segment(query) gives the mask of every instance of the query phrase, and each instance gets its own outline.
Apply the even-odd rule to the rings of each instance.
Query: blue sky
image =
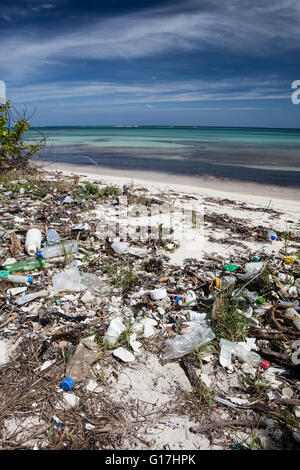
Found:
[[[292,103],[292,81],[300,79],[300,0],[195,0],[173,1],[163,0],[135,1],[117,0],[76,2],[72,0],[18,1],[2,0],[0,14],[0,79],[6,82],[7,96],[19,109],[37,110],[31,122],[35,125],[188,125],[286,127],[300,127],[300,106]]]

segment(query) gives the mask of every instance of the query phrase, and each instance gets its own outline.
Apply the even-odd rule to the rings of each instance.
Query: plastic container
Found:
[[[44,248],[37,252],[37,256],[40,258],[46,259],[51,258],[62,256],[66,253],[73,253],[78,251],[78,245],[75,239],[64,243],[48,246]]]
[[[61,388],[67,391],[71,389],[75,384],[84,380],[92,377],[91,369],[91,365],[98,360],[101,354],[98,348],[96,343],[91,339],[87,338],[82,340],[79,344],[71,360],[67,364],[64,378],[61,383]]]
[[[163,353],[163,359],[167,361],[180,358],[188,354],[193,352],[196,346],[200,346],[207,343],[211,341],[215,338],[215,334],[210,328],[204,327],[199,327],[188,333],[181,335],[176,336],[176,337],[171,339],[166,342]]]
[[[9,274],[17,272],[20,272],[33,271],[45,265],[45,260],[33,259],[31,260],[26,260],[10,264],[5,264],[7,265],[0,266],[0,269],[7,271]]]
[[[238,358],[244,362],[249,364],[255,367],[259,367],[265,370],[269,368],[270,364],[269,362],[263,359],[260,355],[253,351],[249,351],[244,347],[241,345],[237,344],[233,350],[233,354],[237,356]]]
[[[221,338],[220,343],[221,348],[219,361],[222,366],[230,368],[231,366],[231,356],[233,355],[238,357],[242,361],[251,365],[255,367],[260,367],[265,370],[269,368],[270,364],[269,362],[263,359],[260,355],[253,351],[250,351],[240,344],[231,342]]]
[[[18,305],[22,305],[38,298],[47,297],[45,296],[49,295],[49,291],[47,290],[43,290],[41,291],[25,295],[22,296],[16,299],[15,303]]]
[[[59,243],[60,241],[60,237],[57,231],[51,228],[51,229],[48,230],[46,236],[48,246],[51,246]]]
[[[120,254],[124,254],[128,253],[129,249],[129,246],[126,244],[122,242],[115,242],[113,243],[112,243],[111,247],[116,253]]]
[[[40,231],[40,230],[34,228],[29,230],[28,231],[26,235],[25,245],[25,249],[30,256],[35,256],[37,251],[41,249],[41,243],[42,235]]]
[[[17,283],[30,284],[33,282],[33,278],[25,276],[9,274],[7,271],[0,271],[0,278],[4,278],[12,282]]]
[[[271,241],[275,241],[277,239],[277,235],[275,231],[271,230],[269,230],[267,234],[267,238]]]

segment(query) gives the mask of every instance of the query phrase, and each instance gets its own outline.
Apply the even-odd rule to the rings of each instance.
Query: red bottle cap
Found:
[[[261,368],[265,370],[266,370],[270,367],[270,363],[268,361],[264,360],[263,361],[261,365]]]

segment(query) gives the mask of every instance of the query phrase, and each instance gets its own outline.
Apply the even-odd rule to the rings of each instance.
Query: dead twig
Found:
[[[245,420],[223,420],[219,421],[214,421],[203,425],[199,425],[191,427],[189,430],[194,433],[205,433],[205,432],[217,429],[228,427],[243,427],[247,428],[258,427],[259,425],[259,420],[255,421]]]

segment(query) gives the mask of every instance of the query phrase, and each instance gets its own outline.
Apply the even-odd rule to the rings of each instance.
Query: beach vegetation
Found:
[[[111,285],[117,288],[122,288],[123,290],[127,290],[131,288],[136,285],[138,281],[138,275],[134,272],[132,267],[130,263],[126,260],[122,260],[122,262],[115,264],[107,264],[102,267],[102,272],[106,274],[110,277],[110,281]]]
[[[11,105],[10,101],[7,101],[4,105],[0,106],[0,168],[3,169],[14,169],[12,168],[26,170],[29,164],[30,159],[39,151],[42,145],[46,142],[46,138],[44,136],[38,143],[26,143],[24,140],[24,134],[29,130],[30,126],[29,119],[32,117],[27,117],[25,112],[19,114]]]
[[[243,374],[239,377],[239,381],[241,386],[245,393],[249,394],[255,398],[260,399],[267,398],[267,393],[271,387],[271,383],[263,379],[258,372],[254,377],[247,374]]]
[[[229,292],[217,297],[214,303],[212,314],[212,328],[216,336],[216,340],[219,344],[221,338],[227,339],[228,341],[235,342],[245,341],[250,325],[250,319],[245,316],[240,310],[239,306],[238,299],[231,297],[229,289]]]

